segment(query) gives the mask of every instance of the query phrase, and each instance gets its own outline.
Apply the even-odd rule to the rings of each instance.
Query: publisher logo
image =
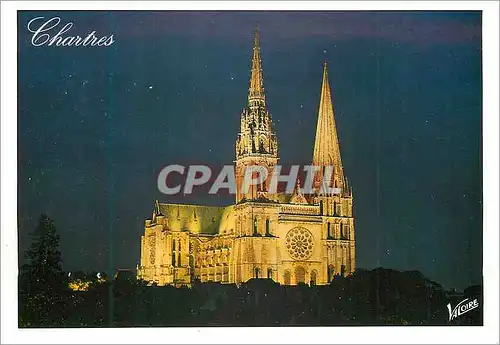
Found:
[[[460,316],[470,311],[479,307],[479,304],[477,299],[471,300],[468,299],[470,298],[466,298],[456,305],[454,309],[452,309],[451,304],[452,303],[448,303],[447,306],[449,314],[449,320],[450,322]]]

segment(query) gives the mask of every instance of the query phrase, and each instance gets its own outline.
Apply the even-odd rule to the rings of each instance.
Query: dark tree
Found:
[[[19,313],[21,326],[40,326],[57,323],[54,319],[59,317],[58,310],[64,309],[60,304],[60,298],[61,294],[65,288],[64,279],[62,270],[61,255],[59,248],[59,236],[52,220],[43,213],[33,234],[33,241],[30,248],[25,253],[28,263],[22,267],[19,279],[19,286],[20,290],[19,299]]]
[[[59,249],[59,243],[60,239],[55,227],[53,220],[43,214],[39,217],[39,223],[33,234],[33,241],[30,248],[26,253],[26,256],[29,261],[28,265],[28,269],[30,277],[30,281],[33,286],[43,287],[49,290],[55,288],[55,284],[60,281],[62,275],[61,258],[61,253]]]

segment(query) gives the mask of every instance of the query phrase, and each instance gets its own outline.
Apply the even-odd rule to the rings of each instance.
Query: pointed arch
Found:
[[[296,284],[302,283],[306,283],[306,273],[305,269],[301,266],[297,266],[295,269],[295,280]]]
[[[260,269],[259,267],[255,267],[254,270],[254,278],[260,278]]]
[[[317,272],[316,270],[312,270],[310,277],[310,285],[313,286],[317,284]]]
[[[328,268],[328,283],[329,283],[333,280],[335,273],[335,269],[334,265],[329,265]]]
[[[285,270],[284,277],[283,281],[284,285],[291,285],[291,275],[290,270]]]

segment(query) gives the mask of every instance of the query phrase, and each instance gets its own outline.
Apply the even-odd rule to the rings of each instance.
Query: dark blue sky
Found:
[[[140,241],[144,220],[150,216],[154,200],[176,201],[160,194],[156,187],[157,174],[164,165],[181,163],[232,164],[240,112],[246,103],[254,26],[260,28],[265,90],[277,133],[282,164],[302,164],[311,162],[319,98],[323,61],[327,60],[345,171],[354,190],[358,268],[382,267],[422,271],[426,276],[448,287],[462,288],[482,281],[482,214],[481,123],[482,111],[481,48],[481,12],[210,12],[67,12],[23,12],[19,14],[18,102],[19,235],[21,252],[29,245],[29,237],[41,212],[53,217],[59,230],[65,270],[108,270],[110,243],[113,251],[113,268],[135,267],[140,257]],[[75,26],[66,34],[85,36],[94,29],[97,36],[114,34],[115,42],[111,47],[32,47],[26,25],[33,17],[55,15]],[[234,198],[196,195],[183,202],[221,205],[230,204]]]

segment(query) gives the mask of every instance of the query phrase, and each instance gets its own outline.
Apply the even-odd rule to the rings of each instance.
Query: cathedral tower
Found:
[[[236,202],[259,199],[272,199],[275,197],[268,194],[269,185],[271,178],[272,171],[278,160],[278,145],[276,137],[272,127],[272,119],[267,109],[263,85],[263,79],[258,31],[255,31],[254,43],[248,99],[248,104],[241,114],[240,125],[240,130],[236,142],[236,179],[237,187]],[[256,165],[265,166],[268,172],[268,179],[260,185],[250,187],[247,192],[242,189],[242,183],[245,175],[246,167]]]
[[[320,206],[320,213],[323,217],[325,226],[324,232],[326,239],[341,239],[341,245],[334,247],[342,253],[329,254],[328,275],[339,274],[344,275],[354,271],[355,263],[354,221],[352,203],[352,190],[349,186],[343,170],[339,142],[333,109],[331,91],[328,78],[328,69],[325,61],[324,67],[317,126],[312,165],[319,167],[319,171],[316,175],[314,181],[315,194],[312,199],[313,203]],[[327,187],[334,188],[333,193],[321,191],[321,187],[326,181]],[[331,170],[331,178],[327,180],[324,175],[328,176],[327,169]],[[336,259],[339,254],[342,260]]]
[[[343,191],[347,186],[344,174],[340,152],[338,136],[335,121],[328,75],[327,63],[325,61],[323,72],[323,77],[320,100],[319,111],[313,157],[313,165],[317,166],[321,168],[320,172],[316,176],[314,187],[319,190],[327,167],[333,167],[333,172],[331,179],[330,187],[338,188]]]

